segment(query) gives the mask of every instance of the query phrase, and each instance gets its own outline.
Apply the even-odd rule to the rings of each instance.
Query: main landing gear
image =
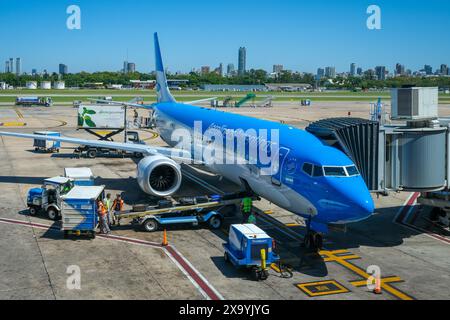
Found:
[[[305,248],[311,251],[318,251],[322,249],[323,245],[323,235],[313,230],[310,229],[311,219],[308,219],[306,225],[306,231],[307,229],[306,235],[305,235],[303,244]]]

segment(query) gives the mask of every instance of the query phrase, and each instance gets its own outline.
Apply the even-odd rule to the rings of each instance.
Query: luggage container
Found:
[[[97,206],[97,199],[103,200],[104,196],[104,186],[76,186],[68,193],[61,197],[62,203],[62,208],[61,212],[62,216],[62,229],[64,233],[64,237],[67,238],[69,234],[82,235],[88,235],[92,238],[95,238],[95,230],[98,223]]]
[[[65,168],[64,171],[64,176],[73,180],[75,185],[82,186],[93,186],[94,184],[94,180],[95,178],[90,168]]]
[[[59,141],[52,141],[46,140],[34,139],[33,147],[35,148],[35,151],[54,152],[59,152],[59,150],[61,146],[61,142]],[[59,137],[61,136],[60,132],[44,131],[37,131],[33,133],[36,135],[44,135],[48,136]]]

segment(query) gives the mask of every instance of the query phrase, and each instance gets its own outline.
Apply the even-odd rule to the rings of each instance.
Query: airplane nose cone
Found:
[[[341,219],[349,222],[362,220],[373,214],[374,210],[374,202],[366,185],[360,176],[356,177],[338,178],[329,179],[329,186],[335,191],[330,192],[330,197],[334,192],[336,201],[341,203],[340,212]]]
[[[358,204],[357,204],[362,213],[362,214],[371,215],[374,211],[375,208],[374,203],[370,195],[370,193],[368,196],[361,199],[360,199]]]

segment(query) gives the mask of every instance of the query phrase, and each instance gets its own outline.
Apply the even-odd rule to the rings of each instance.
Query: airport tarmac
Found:
[[[97,177],[96,183],[106,185],[106,189],[113,194],[123,193],[126,204],[151,201],[139,188],[135,180],[135,160],[128,158],[116,158],[78,159],[72,158],[73,147],[66,144],[59,154],[35,153],[30,140],[0,136],[0,299],[305,299],[309,300],[324,299],[449,299],[450,275],[450,237],[430,231],[422,218],[427,212],[414,210],[414,193],[394,193],[387,196],[375,197],[376,214],[367,220],[349,225],[346,233],[332,232],[326,239],[323,250],[318,254],[307,253],[300,245],[304,231],[303,220],[262,200],[254,204],[259,212],[256,223],[275,238],[283,263],[292,267],[292,277],[283,277],[276,266],[271,267],[269,280],[261,282],[252,281],[246,272],[237,270],[224,262],[222,244],[227,236],[227,228],[215,231],[204,228],[179,227],[168,229],[169,247],[161,247],[162,232],[147,233],[127,224],[114,228],[111,236],[98,237],[94,240],[64,239],[58,222],[54,223],[41,216],[30,217],[26,209],[26,194],[29,188],[40,186],[44,178],[60,175],[65,167],[90,167]],[[370,109],[366,102],[320,102],[311,107],[301,107],[293,103],[275,104],[274,108],[245,108],[224,110],[288,123],[303,128],[311,121],[327,117],[352,115],[367,118]],[[0,123],[10,123],[0,129],[24,132],[46,129],[56,130],[67,136],[91,138],[87,133],[76,130],[76,110],[68,106],[56,106],[49,108],[18,108],[5,106],[0,108]],[[238,190],[234,184],[190,166],[183,166],[184,180],[178,196],[209,194]],[[365,286],[368,275],[367,267],[377,265],[381,271],[383,293],[377,296]],[[74,267],[81,271],[81,289],[72,289],[66,284]],[[141,135],[147,143],[164,144],[150,131],[141,131]],[[450,105],[440,105],[441,116],[450,116]],[[227,218],[227,224],[239,221],[240,216]]]

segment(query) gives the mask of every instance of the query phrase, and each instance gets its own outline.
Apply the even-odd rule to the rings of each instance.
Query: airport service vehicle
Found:
[[[224,255],[225,261],[230,262],[237,267],[243,267],[251,269],[252,275],[255,280],[266,280],[268,277],[268,270],[267,266],[278,261],[280,257],[273,252],[275,241],[260,228],[253,224],[234,224],[230,226],[228,240],[223,246],[225,250]]]
[[[450,193],[447,189],[442,191],[428,192],[424,192],[418,197],[417,201],[419,204],[428,206],[432,207],[430,218],[430,221],[434,223],[443,228],[449,228],[450,224]]]
[[[78,128],[86,129],[121,129],[125,127],[125,117],[126,107],[122,106],[102,104],[92,105],[94,104],[81,104],[78,108]]]
[[[284,124],[197,106],[199,102],[205,99],[183,103],[177,102],[170,92],[164,70],[157,33],[154,37],[156,62],[157,102],[150,105],[116,102],[108,103],[152,110],[155,127],[161,137],[170,147],[147,146],[139,144],[92,140],[64,137],[47,137],[45,139],[96,148],[105,148],[142,153],[144,157],[137,165],[137,180],[140,187],[145,193],[158,197],[172,196],[181,186],[182,176],[180,162],[203,164],[204,169],[224,177],[259,196],[305,219],[307,232],[305,243],[315,249],[322,245],[322,235],[327,233],[330,224],[345,224],[365,219],[371,216],[374,211],[374,203],[365,183],[352,160],[340,150],[324,144],[321,140],[309,132]],[[223,131],[244,132],[244,139],[270,149],[270,155],[278,165],[272,167],[259,161],[253,163],[249,162],[250,149],[246,145],[243,156],[239,149],[226,150],[231,156],[243,158],[242,163],[221,164],[202,156],[198,160],[195,153],[177,149],[178,141],[172,141],[172,135],[175,130],[181,130],[192,137],[196,134],[204,137],[212,129]],[[0,132],[0,135],[35,139],[36,135],[10,132]],[[212,140],[204,139],[200,147],[207,147]],[[253,130],[256,134],[251,141],[248,132]],[[193,138],[189,147],[197,148]],[[239,136],[234,136],[234,143],[238,140]]]
[[[53,102],[51,97],[17,97],[16,100],[15,104],[18,105],[27,106],[31,106],[35,105],[38,106],[43,106],[48,107],[52,106]]]
[[[309,99],[302,99],[301,102],[301,106],[311,106],[311,100]]]
[[[248,93],[246,96],[237,102],[236,101],[235,107],[240,107],[249,102],[251,99],[253,102],[256,97],[256,95],[252,93]]]
[[[168,200],[162,200],[155,206],[142,207],[138,206],[132,210],[122,212],[116,215],[120,225],[120,220],[124,218],[133,218],[132,223],[141,226],[146,232],[153,232],[170,225],[183,224],[194,226],[205,225],[212,229],[219,229],[222,225],[224,218],[228,215],[235,215],[235,214],[240,203],[245,196],[252,196],[245,193],[240,193],[221,195],[204,196],[191,198],[185,198],[181,199],[175,204]],[[258,198],[253,196],[253,199],[258,200]]]
[[[113,101],[112,97],[110,96],[104,96],[102,97],[98,97],[97,99],[99,104],[109,104],[109,102]]]
[[[110,155],[115,156],[120,155],[118,156],[131,155],[135,157],[135,158],[139,158],[143,157],[143,153],[139,151],[132,152],[125,150],[121,149],[117,149],[102,147],[96,147],[85,145],[77,148],[74,152],[77,154],[82,155],[88,158],[94,159],[98,156],[106,156]],[[128,144],[132,144],[145,145],[144,141],[140,139],[139,133],[136,131],[127,131],[126,133]]]
[[[57,220],[60,218],[61,208],[61,196],[70,191],[73,187],[73,181],[66,177],[55,177],[53,178],[45,179],[42,187],[30,189],[27,196],[27,206],[28,206],[30,215],[35,215],[40,212],[45,212],[50,220]]]
[[[74,184],[74,185],[83,186],[93,186],[94,184],[94,180],[95,178],[90,168],[65,168],[64,171],[64,176],[72,180]]]
[[[61,143],[58,141],[52,141],[41,139],[39,139],[35,138],[33,144],[34,149],[35,147],[35,151],[53,152],[57,152],[58,153],[61,146]],[[44,131],[37,131],[33,133],[36,135],[41,135],[48,136],[59,137],[61,136],[60,132]]]
[[[95,230],[98,223],[97,204],[97,199],[104,199],[104,186],[74,186],[69,192],[61,197],[61,207],[62,225],[61,229],[63,230],[65,239],[71,234],[78,235],[88,235],[93,238],[95,238]]]

